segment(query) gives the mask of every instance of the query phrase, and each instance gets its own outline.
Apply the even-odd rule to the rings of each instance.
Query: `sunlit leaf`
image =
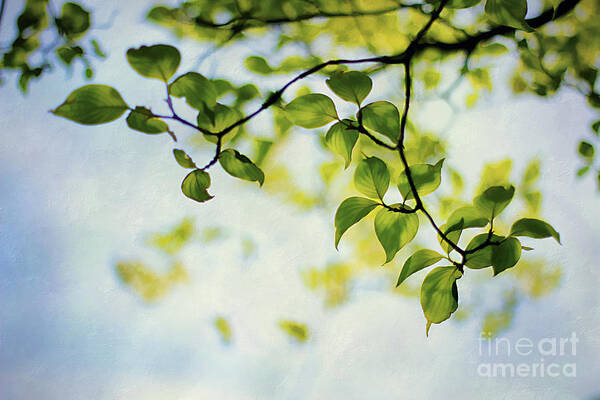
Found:
[[[513,198],[515,190],[513,185],[505,187],[503,186],[494,186],[489,188],[474,199],[474,205],[481,211],[483,215],[492,219],[496,217],[506,208]]]
[[[199,169],[196,169],[188,174],[183,181],[181,187],[183,194],[189,198],[199,202],[204,202],[213,198],[207,191],[210,186],[210,178],[209,174]]]
[[[411,241],[416,235],[419,225],[419,219],[415,212],[408,214],[394,211],[384,208],[377,213],[374,224],[376,235],[378,239],[385,251],[386,255],[386,263],[390,262],[394,257],[398,251]],[[402,204],[395,204],[391,207],[398,208],[402,208]]]
[[[357,190],[368,197],[373,198],[383,199],[384,196],[389,186],[390,177],[388,169],[385,163],[380,159],[376,157],[368,157],[368,158],[361,160],[356,169],[354,176],[354,183]]]
[[[148,78],[158,79],[167,82],[175,73],[180,63],[181,57],[179,52],[175,47],[167,45],[160,44],[151,46],[142,46],[136,49],[132,48],[127,50],[127,59],[132,68],[141,75]]]
[[[421,287],[420,301],[425,316],[428,322],[438,324],[448,319],[458,306],[458,291],[456,281],[463,275],[455,266],[448,266],[446,267],[438,267],[432,270],[425,278]]]
[[[411,255],[407,260],[403,266],[402,270],[397,282],[397,287],[406,279],[410,276],[415,273],[440,261],[444,256],[434,251],[426,249],[421,249]]]
[[[203,110],[205,106],[211,108],[215,106],[217,97],[217,92],[212,82],[200,74],[195,72],[189,72],[179,77],[169,85],[169,92],[172,96],[179,97],[184,97],[190,106],[199,110]]]
[[[367,105],[359,111],[362,117],[362,124],[366,127],[382,134],[397,142],[399,138],[400,130],[400,116],[397,108],[392,103],[385,101],[378,101]]]
[[[527,0],[486,0],[485,11],[488,17],[497,24],[509,26],[527,31],[532,31],[532,29],[525,21],[525,17],[527,13]]]
[[[492,265],[495,276],[507,269],[513,267],[518,261],[521,255],[521,245],[518,239],[510,237],[506,239],[499,245],[492,247]]]
[[[173,149],[173,153],[176,160],[178,164],[184,168],[189,168],[193,169],[197,168],[195,164],[191,158],[184,150],[178,149]]]
[[[530,218],[524,218],[515,222],[511,227],[510,236],[524,236],[538,239],[552,237],[560,244],[560,235],[551,225],[544,221]]]
[[[426,164],[419,164],[410,166],[411,175],[413,179],[418,195],[423,196],[431,193],[437,189],[441,182],[441,170],[444,160],[442,159],[434,165]],[[414,198],[414,195],[412,191],[405,170],[400,175],[398,184],[398,188],[404,199],[406,200]]]
[[[348,128],[348,125],[354,122],[349,120],[344,120],[344,122],[338,122],[331,126],[326,135],[325,140],[326,144],[331,150],[340,155],[345,159],[345,168],[347,168],[350,164],[352,156],[352,151],[358,139],[359,134],[357,130]]]
[[[218,103],[216,103],[215,107],[211,110],[206,109],[202,111],[200,111],[197,117],[197,123],[199,127],[206,129],[211,132],[216,133],[220,132],[232,125],[240,119],[241,115],[237,110],[228,106]],[[239,128],[236,128],[227,134],[229,137],[234,136]],[[216,138],[213,136],[205,136],[207,140],[215,142]]]
[[[343,201],[338,208],[335,215],[335,225],[336,229],[335,236],[335,247],[337,248],[340,240],[345,231],[369,214],[373,209],[379,205],[379,203],[369,199],[358,197],[351,197]]]
[[[93,125],[105,123],[113,121],[119,118],[129,108],[122,98],[118,91],[111,87],[103,85],[86,85],[72,92],[62,104],[52,111],[56,115],[66,118],[78,123],[89,125]]]
[[[308,94],[303,96],[296,98],[285,107],[289,119],[296,125],[306,128],[317,128],[339,119],[333,101],[328,97],[322,94]]]
[[[494,245],[488,245],[466,256],[466,266],[473,269],[479,269],[488,267],[492,265],[493,249]],[[484,233],[476,236],[470,241],[466,248],[468,252],[483,245],[488,239],[488,233]],[[490,240],[493,242],[500,242],[503,238],[493,234]]]
[[[219,162],[225,171],[231,175],[238,178],[250,181],[257,181],[261,186],[264,182],[264,172],[258,167],[247,157],[234,149],[225,149],[219,155]]]
[[[444,233],[447,233],[459,230],[476,227],[483,227],[487,225],[489,221],[489,219],[483,215],[480,210],[472,206],[466,206],[458,209],[453,212],[448,219]]]
[[[338,72],[333,74],[326,82],[330,89],[341,98],[349,102],[353,102],[359,106],[371,91],[372,87],[372,82],[368,75],[357,71],[350,71],[346,72]]]
[[[167,124],[159,118],[156,118],[148,108],[138,106],[130,112],[126,120],[127,123],[130,128],[147,134],[157,134],[167,132],[169,128]]]

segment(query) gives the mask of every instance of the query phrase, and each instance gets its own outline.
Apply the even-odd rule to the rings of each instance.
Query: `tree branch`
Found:
[[[469,54],[481,43],[489,40],[497,36],[501,36],[516,32],[515,28],[504,26],[498,26],[487,31],[483,31],[466,39],[455,42],[445,42],[439,41],[431,42],[421,41],[432,24],[438,18],[442,8],[438,7],[431,16],[436,18],[431,18],[426,25],[422,28],[404,51],[393,56],[378,56],[356,59],[333,59],[317,65],[299,74],[270,96],[257,110],[237,121],[215,135],[225,135],[233,129],[249,121],[277,102],[288,88],[295,83],[331,65],[345,65],[371,63],[376,63],[394,65],[404,64],[428,48],[435,48],[445,51],[465,51]],[[531,27],[538,28],[553,20],[553,14],[557,18],[564,16],[574,8],[581,0],[564,0],[557,8],[556,13],[551,9],[545,11],[537,17],[525,20]]]
[[[262,18],[258,16],[254,16],[249,14],[244,14],[232,18],[222,23],[216,23],[197,16],[191,20],[196,24],[203,27],[218,29],[223,28],[227,28],[233,25],[240,24],[242,25],[235,28],[238,32],[249,27],[263,27],[269,25],[277,25],[291,23],[300,22],[317,18],[344,18],[370,16],[376,16],[398,11],[404,8],[411,8],[421,10],[421,5],[417,4],[405,4],[401,3],[396,6],[384,8],[377,10],[353,10],[349,12],[329,12],[320,10],[316,12],[301,14],[295,17]],[[253,25],[243,25],[249,22]]]

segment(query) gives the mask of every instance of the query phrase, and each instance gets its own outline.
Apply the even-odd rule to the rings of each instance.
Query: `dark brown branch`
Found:
[[[201,168],[200,169],[204,171],[208,169],[217,162],[221,152],[222,144],[222,136],[218,136],[215,151],[215,153],[213,157],[206,165]]]
[[[286,89],[295,83],[331,65],[374,63],[395,65],[404,64],[423,51],[429,48],[435,48],[446,51],[465,51],[469,54],[481,43],[500,35],[505,35],[516,32],[516,28],[500,26],[479,33],[466,39],[455,42],[417,42],[416,39],[422,39],[436,18],[431,18],[425,27],[417,35],[404,52],[390,56],[379,56],[357,59],[340,59],[330,60],[317,65],[299,74],[270,96],[257,110],[234,123],[217,134],[224,135],[236,127],[245,123],[261,113],[279,100]],[[526,20],[529,25],[536,28],[552,21],[553,14],[557,18],[564,16],[578,4],[580,0],[564,0],[557,8],[556,15],[552,9],[545,11],[537,17]],[[436,19],[442,10],[438,8],[434,13],[439,9]]]
[[[376,16],[386,14],[406,8],[412,8],[421,10],[421,5],[415,4],[398,4],[397,6],[384,8],[377,10],[354,10],[350,12],[333,12],[321,11],[303,14],[293,17],[263,18],[247,14],[234,17],[222,23],[217,23],[206,20],[200,17],[193,18],[193,22],[198,25],[204,27],[217,29],[222,28],[227,28],[233,25],[241,24],[235,28],[242,31],[244,27],[263,27],[269,25],[276,25],[299,22],[305,21],[318,18],[353,18],[367,16]]]

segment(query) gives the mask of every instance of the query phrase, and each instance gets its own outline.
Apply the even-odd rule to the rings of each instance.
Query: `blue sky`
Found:
[[[9,80],[0,90],[2,132],[0,182],[0,399],[165,399],[422,399],[426,398],[503,399],[589,399],[600,392],[596,381],[600,373],[600,317],[597,269],[600,211],[594,181],[575,179],[577,141],[587,135],[593,115],[579,95],[566,92],[550,100],[526,97],[515,100],[501,90],[475,109],[461,114],[446,135],[452,142],[449,157],[474,186],[482,164],[509,156],[523,163],[534,155],[543,159],[540,185],[545,194],[543,213],[562,234],[563,247],[545,240],[534,247],[564,268],[561,286],[551,296],[520,304],[513,328],[504,335],[512,341],[522,338],[566,337],[575,331],[579,337],[576,378],[487,378],[477,376],[479,321],[435,327],[426,339],[418,299],[406,299],[366,285],[357,289],[351,302],[337,310],[324,309],[320,299],[304,287],[297,271],[307,265],[322,265],[337,255],[332,245],[332,211],[303,214],[216,171],[211,189],[220,196],[200,207],[179,194],[181,170],[173,161],[168,136],[150,137],[128,131],[123,121],[96,127],[81,127],[47,113],[82,82],[77,71],[69,79],[61,69],[35,83],[24,98]],[[179,287],[155,305],[147,306],[121,285],[112,268],[117,259],[142,256],[160,265],[165,261],[142,246],[145,233],[166,228],[182,217],[192,216],[201,227],[213,225],[216,217],[235,234],[252,236],[258,244],[258,255],[246,262],[225,243],[207,248],[197,245],[182,255],[190,271],[190,283]],[[160,85],[140,79],[124,62],[125,49],[142,44],[174,41],[166,32],[144,23],[139,5],[122,6],[115,1],[97,6],[98,20],[106,20],[114,8],[120,10],[111,29],[96,33],[110,46],[110,58],[99,66],[94,82],[117,85],[126,100],[138,104],[156,103],[163,93]],[[281,317],[307,322],[314,336],[302,346],[290,342],[275,326]],[[223,69],[241,81],[253,79],[244,74],[239,48],[222,52],[219,64],[207,59],[206,68]],[[236,336],[232,346],[223,346],[210,323],[216,313],[229,316]],[[296,161],[310,158],[311,140],[299,134],[294,140]],[[184,42],[181,46],[186,67],[194,64],[194,56],[205,49],[202,44]],[[468,289],[466,294],[493,286],[493,282]],[[12,2],[5,17],[8,22],[17,11]],[[539,357],[528,357],[523,362],[540,362]],[[432,121],[434,129],[444,121]]]

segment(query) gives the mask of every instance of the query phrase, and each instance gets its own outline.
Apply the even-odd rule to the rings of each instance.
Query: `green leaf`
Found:
[[[263,57],[251,56],[245,59],[245,65],[248,70],[255,73],[263,75],[268,75],[274,72],[274,70]]]
[[[589,166],[585,166],[579,169],[578,169],[577,173],[577,177],[581,178],[582,177],[588,172],[589,172],[591,167],[588,165]]]
[[[486,0],[485,11],[488,17],[497,24],[509,26],[530,32],[534,30],[529,26],[525,20],[525,17],[527,13],[527,0]]]
[[[336,250],[342,236],[348,229],[370,213],[373,209],[379,205],[377,202],[369,199],[358,197],[350,197],[342,202],[338,208],[335,215],[335,225],[336,229],[335,236],[335,244]]]
[[[419,225],[419,219],[415,212],[409,214],[397,212],[384,208],[377,213],[374,223],[376,235],[378,239],[385,251],[386,255],[386,263],[390,262],[399,250],[411,241],[416,235]],[[395,204],[391,207],[399,208],[404,207],[400,204]]]
[[[254,144],[254,149],[255,149],[253,158],[255,159],[255,164],[259,166],[263,163],[272,147],[274,143],[273,141],[260,139],[255,139]]]
[[[195,72],[189,72],[178,77],[174,82],[169,85],[169,93],[176,97],[184,97],[188,105],[198,110],[203,110],[205,106],[211,108],[216,105],[217,93],[213,83],[202,75]]]
[[[181,57],[179,52],[175,47],[160,44],[151,46],[142,46],[138,49],[130,48],[127,52],[127,59],[132,68],[141,75],[148,78],[158,79],[167,82],[175,73],[180,63]]]
[[[591,125],[591,127],[592,129],[597,136],[600,134],[600,120],[596,121]]]
[[[326,82],[330,89],[341,98],[347,101],[356,103],[360,108],[360,105],[370,92],[372,88],[372,81],[369,76],[364,73],[356,71],[350,71],[348,72],[335,72]]]
[[[189,168],[193,169],[197,168],[195,164],[191,158],[184,150],[178,149],[173,149],[173,153],[176,160],[178,164],[184,168]]]
[[[225,171],[231,175],[238,178],[250,181],[257,181],[262,186],[264,182],[264,172],[258,167],[247,157],[236,150],[231,148],[222,151],[219,155],[219,162]]]
[[[495,276],[507,269],[513,267],[518,261],[521,255],[521,245],[518,239],[514,238],[508,238],[499,245],[492,247],[492,263],[494,275]]]
[[[445,234],[446,238],[456,244],[459,242],[462,232],[462,227],[463,221],[459,221],[458,224],[449,227],[446,223],[439,228],[443,232],[447,232]],[[443,250],[448,254],[454,250],[452,246],[445,241],[439,234],[438,236],[438,240]]]
[[[111,87],[103,85],[86,85],[72,92],[63,103],[51,112],[57,115],[71,120],[80,124],[93,125],[105,123],[113,121],[119,118],[129,108],[122,98],[118,91]]]
[[[420,301],[425,316],[428,322],[437,324],[447,320],[458,307],[458,291],[456,281],[463,275],[455,266],[447,266],[445,267],[438,267],[432,270],[425,278],[421,287]]]
[[[204,202],[213,198],[207,191],[207,188],[210,187],[210,178],[209,174],[199,169],[190,172],[183,180],[181,187],[183,194],[189,198],[199,202]]]
[[[337,111],[333,102],[328,96],[321,94],[309,94],[296,98],[285,107],[287,115],[294,124],[305,128],[318,128],[338,119]]]
[[[441,182],[441,170],[444,160],[443,158],[434,165],[426,164],[418,164],[409,167],[411,172],[412,177],[419,196],[423,196],[431,193],[437,189]],[[407,200],[414,198],[414,195],[412,191],[406,173],[406,169],[400,175],[398,184],[398,188],[404,199]]]
[[[344,122],[338,122],[331,126],[326,135],[325,140],[326,145],[334,152],[342,156],[345,160],[345,168],[347,168],[350,164],[352,156],[352,151],[358,139],[359,134],[357,130],[349,129],[348,125],[354,122],[350,120],[344,120]]]
[[[398,109],[392,103],[385,101],[378,101],[367,105],[360,110],[359,113],[362,117],[362,121],[363,125],[390,138],[395,142],[399,141],[400,125],[400,117]]]
[[[445,257],[434,251],[426,249],[421,249],[414,253],[408,258],[403,267],[396,286],[398,286],[406,279],[410,276],[415,273],[440,261],[440,260]]]
[[[368,157],[368,158],[361,160],[354,174],[354,182],[356,189],[365,195],[371,198],[376,198],[383,199],[384,196],[389,186],[390,176],[387,166],[382,160],[376,157]]]
[[[473,269],[479,269],[488,267],[492,265],[493,249],[494,245],[488,245],[466,256],[466,266]],[[466,248],[467,251],[470,251],[485,243],[488,238],[488,233],[484,233],[476,236],[470,241]],[[494,242],[499,242],[503,238],[493,234],[491,240]]]
[[[93,39],[90,42],[93,48],[94,52],[98,57],[102,58],[106,58],[107,56],[105,52],[102,49],[100,45],[97,40]]]
[[[480,195],[474,199],[474,205],[481,211],[483,215],[492,219],[499,215],[508,205],[511,201],[514,195],[515,190],[514,186],[511,185],[506,187],[502,186],[494,186],[487,189]]]
[[[560,244],[560,235],[551,225],[544,221],[530,218],[523,218],[514,223],[511,228],[510,236],[524,236],[538,239],[552,237]]]
[[[462,230],[475,227],[483,227],[487,225],[489,221],[478,209],[472,206],[465,206],[454,211],[450,216],[447,223],[444,225],[447,227],[444,231],[445,234],[458,230]]]
[[[56,49],[57,54],[61,61],[67,65],[71,65],[74,59],[78,57],[82,57],[84,54],[84,49],[79,46],[62,46]]]
[[[582,157],[590,159],[594,157],[595,150],[593,145],[586,141],[581,141],[579,144],[578,148],[578,152]]]
[[[211,132],[215,133],[220,132],[227,128],[236,122],[241,118],[239,111],[228,106],[218,103],[215,106],[212,110],[205,109],[198,114],[197,119],[198,126]],[[228,136],[234,136],[239,127],[238,127],[229,132]],[[206,136],[206,138],[212,141],[216,141],[215,136]]]
[[[155,117],[150,110],[144,107],[138,106],[130,112],[126,120],[127,123],[130,128],[147,134],[158,134],[169,131],[168,125],[160,119]]]
[[[90,13],[78,4],[69,2],[63,4],[60,17],[56,21],[58,27],[61,33],[70,37],[73,38],[87,31],[90,26]]]

